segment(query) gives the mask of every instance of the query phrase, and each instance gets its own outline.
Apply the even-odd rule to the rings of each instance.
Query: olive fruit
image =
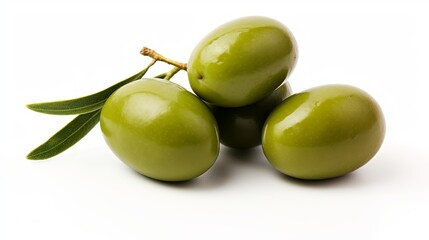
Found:
[[[148,177],[165,181],[181,181],[193,179],[208,170],[214,163],[218,155],[220,146],[216,121],[209,109],[198,97],[176,84],[165,80],[157,79],[143,79],[128,84],[115,91],[108,99],[102,110],[100,120],[101,130],[108,145],[120,160],[138,172]]]
[[[209,105],[216,119],[219,128],[220,142],[224,145],[232,148],[243,149],[254,147],[261,144],[261,135],[263,126],[266,119],[273,109],[292,93],[289,83],[285,82],[268,96],[261,100],[253,104],[241,107],[231,108]]]
[[[353,171],[367,163],[377,152],[381,146],[385,135],[385,123],[382,111],[374,99],[367,93],[357,88],[346,85],[327,85],[313,88],[291,96],[282,103],[269,115],[263,129],[262,138],[262,145],[264,153],[269,161],[276,169],[285,174],[299,179],[325,179],[340,176]]]
[[[297,49],[296,42],[292,34],[284,25],[277,21],[266,17],[258,17],[254,16],[241,18],[228,22],[220,26],[207,35],[194,49],[188,62],[188,76],[191,88],[196,94],[206,101],[214,105],[226,107],[238,107],[248,105],[262,99],[283,83],[295,66],[297,57]]]

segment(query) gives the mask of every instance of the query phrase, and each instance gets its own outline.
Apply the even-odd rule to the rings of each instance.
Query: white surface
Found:
[[[7,23],[1,51],[7,60],[3,65],[1,102],[3,107],[2,142],[2,156],[0,160],[0,239],[264,239],[428,239],[429,191],[428,112],[427,108],[428,28],[428,6],[420,4],[362,4],[356,5],[334,4],[291,4],[266,1],[262,4],[213,5],[161,4],[105,4],[52,4],[44,0],[42,4],[16,4],[3,7],[2,21]],[[295,35],[299,46],[298,65],[289,80],[295,92],[319,85],[331,83],[344,83],[362,88],[379,101],[387,121],[387,133],[384,145],[372,161],[354,173],[338,179],[316,182],[297,181],[278,174],[267,162],[259,148],[246,153],[239,153],[223,148],[217,162],[206,174],[188,183],[172,184],[157,182],[138,175],[116,159],[107,147],[97,126],[83,141],[64,153],[48,161],[27,161],[25,155],[69,121],[69,117],[49,116],[32,112],[23,107],[28,103],[72,98],[95,92],[137,72],[149,62],[138,53],[141,47],[148,46],[169,57],[185,62],[196,43],[208,32],[221,23],[246,15],[264,15],[278,19],[290,28]],[[173,80],[187,87],[186,74],[179,73]],[[170,67],[160,64],[150,72],[154,75]]]

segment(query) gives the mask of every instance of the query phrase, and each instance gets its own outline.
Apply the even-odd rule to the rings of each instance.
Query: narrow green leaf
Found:
[[[82,114],[95,111],[96,110],[102,108],[102,107],[109,96],[115,91],[121,87],[131,82],[139,79],[143,77],[148,70],[155,62],[151,62],[146,68],[132,76],[102,91],[98,92],[94,94],[83,97],[74,99],[50,102],[36,103],[27,105],[28,108],[34,111],[48,114],[59,115],[65,115]]]
[[[165,73],[160,74],[155,76],[154,78],[164,79],[167,75],[166,71]]]
[[[88,113],[79,115],[44,143],[35,149],[27,155],[27,158],[33,160],[38,160],[47,159],[56,155],[64,151],[72,146],[85,136],[99,121],[100,117],[101,109]]]

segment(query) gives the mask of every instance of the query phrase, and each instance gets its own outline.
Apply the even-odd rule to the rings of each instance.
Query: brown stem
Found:
[[[140,52],[142,55],[151,57],[152,59],[161,61],[172,65],[182,70],[187,70],[187,65],[186,63],[182,63],[165,57],[158,53],[152,49],[145,47],[143,47],[143,48]]]

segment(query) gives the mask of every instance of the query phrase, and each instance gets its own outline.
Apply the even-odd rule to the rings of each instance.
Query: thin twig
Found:
[[[187,70],[187,65],[186,63],[182,63],[165,57],[158,53],[152,49],[145,47],[143,47],[143,48],[140,52],[142,55],[150,57],[155,60],[158,60],[172,65],[180,69],[181,70]]]

